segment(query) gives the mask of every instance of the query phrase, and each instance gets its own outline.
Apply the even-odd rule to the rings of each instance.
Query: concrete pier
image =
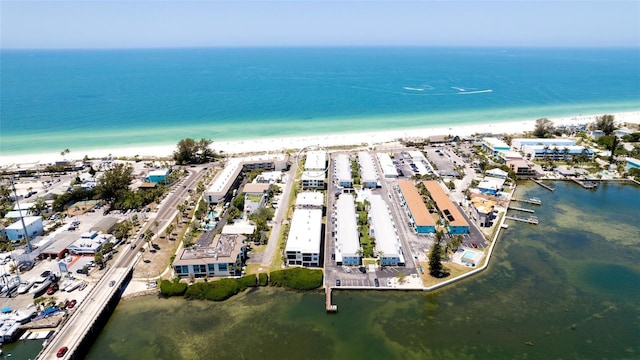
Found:
[[[338,312],[337,305],[332,304],[332,288],[328,286],[326,288],[325,286],[326,304],[326,312],[329,313],[334,313]]]

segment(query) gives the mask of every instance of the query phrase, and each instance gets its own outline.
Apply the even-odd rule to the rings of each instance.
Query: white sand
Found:
[[[249,152],[280,151],[288,149],[300,149],[310,146],[319,146],[324,147],[346,145],[356,145],[365,144],[372,146],[388,143],[400,138],[423,137],[435,135],[450,135],[467,136],[476,133],[513,134],[534,130],[535,120],[523,121],[504,122],[493,124],[479,124],[459,126],[400,130],[366,132],[351,134],[339,134],[297,137],[275,138],[263,138],[254,140],[238,141],[214,142],[213,146],[216,150],[231,154],[237,154]],[[137,147],[111,148],[73,151],[66,156],[67,160],[79,161],[86,155],[92,158],[101,158],[111,155],[115,157],[131,157],[138,155],[142,158],[158,157],[156,158],[170,157],[175,149],[175,144]],[[42,153],[38,154],[10,155],[0,157],[0,166],[27,167],[37,164],[47,164],[63,160],[63,156],[59,153]],[[556,126],[565,125],[574,125],[594,122],[597,115],[578,115],[573,117],[555,118],[550,119]],[[617,123],[633,123],[640,124],[640,112],[613,113]]]

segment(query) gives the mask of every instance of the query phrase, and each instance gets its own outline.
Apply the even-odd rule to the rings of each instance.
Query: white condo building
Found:
[[[396,167],[388,153],[377,153],[376,155],[382,171],[384,178],[398,178],[398,173]]]
[[[354,200],[354,196],[350,194],[341,194],[336,202],[334,217],[336,233],[335,238],[335,261],[337,265],[360,265],[361,261],[361,257],[359,253],[360,247],[356,213]]]
[[[378,177],[377,172],[374,161],[371,155],[367,152],[362,151],[358,153],[358,161],[360,168],[360,182],[363,187],[368,188],[376,188],[378,185]]]
[[[322,219],[322,209],[296,209],[292,218],[285,251],[288,266],[289,265],[300,265],[308,267],[316,267],[320,266],[321,239]]]
[[[398,265],[403,266],[405,262],[399,237],[389,209],[383,198],[379,195],[371,195],[369,199],[370,203],[369,215],[370,235],[376,239],[376,246],[382,266]]]
[[[323,171],[326,170],[327,152],[319,150],[317,151],[311,151],[307,152],[304,166],[305,170],[319,170]]]
[[[351,163],[348,154],[340,154],[336,156],[334,163],[334,171],[338,186],[345,188],[353,188],[353,180],[351,168]]]

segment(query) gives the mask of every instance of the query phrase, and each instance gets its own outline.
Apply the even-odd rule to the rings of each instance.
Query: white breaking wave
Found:
[[[455,89],[462,92],[466,92],[466,89],[458,87],[452,87],[450,88]]]
[[[413,91],[424,91],[425,89],[426,88],[421,88],[407,87],[403,87],[403,89]]]

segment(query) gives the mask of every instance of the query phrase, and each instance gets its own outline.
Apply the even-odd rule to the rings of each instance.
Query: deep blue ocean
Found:
[[[533,120],[537,118],[640,110],[640,49],[370,48],[218,48],[214,49],[91,50],[0,50],[0,154],[34,153],[109,147],[172,144],[185,137],[207,137],[215,141],[410,128],[477,123],[496,123],[512,120]]]

